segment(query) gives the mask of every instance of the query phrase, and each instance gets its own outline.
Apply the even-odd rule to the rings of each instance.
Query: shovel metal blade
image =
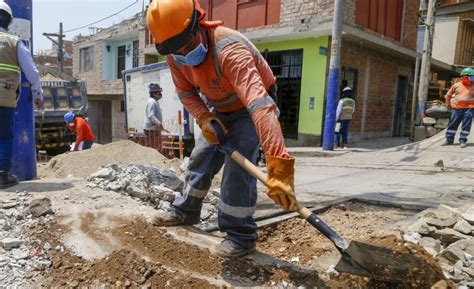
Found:
[[[376,279],[387,280],[403,280],[417,271],[417,268],[422,268],[426,267],[426,262],[422,261],[411,254],[403,253],[385,248],[369,244],[356,241],[351,241],[347,249],[343,250],[341,258],[335,268],[339,272],[345,272],[357,275],[376,278]]]

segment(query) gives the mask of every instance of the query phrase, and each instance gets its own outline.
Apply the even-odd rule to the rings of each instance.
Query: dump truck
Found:
[[[64,114],[68,112],[72,112],[81,117],[87,117],[88,103],[86,87],[85,82],[77,80],[41,80],[44,97],[43,107],[35,109],[36,152],[45,151],[47,155],[52,156],[68,151],[71,145],[75,140],[75,133],[67,130],[67,126],[64,120]]]
[[[184,108],[178,97],[167,62],[160,62],[123,71],[124,95],[126,130],[130,139],[134,140],[144,137],[143,130],[146,103],[149,97],[149,83],[158,83],[163,90],[163,97],[159,101],[163,119],[163,127],[167,130],[162,132],[163,146],[165,149],[176,148],[175,156],[181,155],[178,147],[181,140],[183,150],[181,154],[188,155],[191,151],[194,145],[194,120]]]

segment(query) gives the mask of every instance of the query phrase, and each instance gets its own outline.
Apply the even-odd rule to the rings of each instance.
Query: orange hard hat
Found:
[[[147,12],[147,26],[153,37],[158,51],[161,55],[171,54],[188,43],[196,33],[198,29],[200,20],[204,18],[205,13],[201,8],[197,0],[154,0],[150,5]]]

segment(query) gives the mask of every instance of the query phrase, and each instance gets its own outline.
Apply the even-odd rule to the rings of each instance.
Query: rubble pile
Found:
[[[88,187],[97,188],[114,191],[137,199],[141,201],[152,205],[159,211],[166,212],[171,210],[171,204],[176,198],[182,194],[184,183],[176,174],[173,169],[160,170],[156,167],[148,165],[122,165],[112,164],[103,167],[88,177],[89,182]],[[204,200],[201,212],[201,223],[197,226],[205,230],[215,226],[217,223],[217,208],[219,201],[219,192],[216,190],[209,192]]]
[[[40,245],[40,241],[31,239],[27,236],[28,229],[34,224],[41,222],[47,224],[53,219],[50,200],[46,198],[34,200],[28,204],[29,192],[19,192],[14,198],[3,200],[0,204],[0,281],[1,287],[12,288],[21,288],[32,287],[33,279],[52,265],[49,253],[56,250],[63,251],[62,247],[52,248],[47,244]]]
[[[458,283],[458,288],[474,288],[474,205],[465,206],[457,209],[445,205],[441,205],[436,209],[428,209],[418,214],[415,222],[401,224],[404,239],[424,247],[426,251],[436,258],[446,277]]]

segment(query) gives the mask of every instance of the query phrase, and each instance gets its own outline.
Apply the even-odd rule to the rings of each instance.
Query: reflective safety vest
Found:
[[[451,87],[447,93],[446,98],[446,102],[450,104],[454,108],[459,109],[474,108],[474,85],[469,86],[465,86],[462,82],[457,82]]]
[[[206,58],[202,64],[196,67],[190,67],[176,63],[173,59],[171,55],[167,55],[167,61],[178,68],[184,76],[194,87],[194,91],[180,91],[178,88],[178,96],[182,100],[189,96],[199,95],[199,92],[205,96],[209,105],[213,106],[217,111],[225,113],[232,112],[245,108],[245,106],[240,99],[233,86],[223,75],[222,68],[219,63],[219,57],[221,50],[228,46],[236,43],[240,43],[246,46],[253,56],[255,66],[262,81],[267,91],[275,84],[276,80],[272,72],[264,58],[253,44],[239,32],[222,26],[205,28],[207,33],[209,50]],[[260,107],[270,104],[275,104],[267,92],[267,96],[255,103],[254,107],[247,107],[250,113]]]
[[[350,120],[352,119],[355,103],[355,101],[351,98],[347,98],[347,97],[342,99],[342,106],[340,115],[338,119],[341,120]]]
[[[18,96],[18,91],[20,83],[20,75],[21,71],[19,65],[17,54],[17,47],[20,40],[18,37],[4,32],[0,32],[0,107],[16,107]]]

